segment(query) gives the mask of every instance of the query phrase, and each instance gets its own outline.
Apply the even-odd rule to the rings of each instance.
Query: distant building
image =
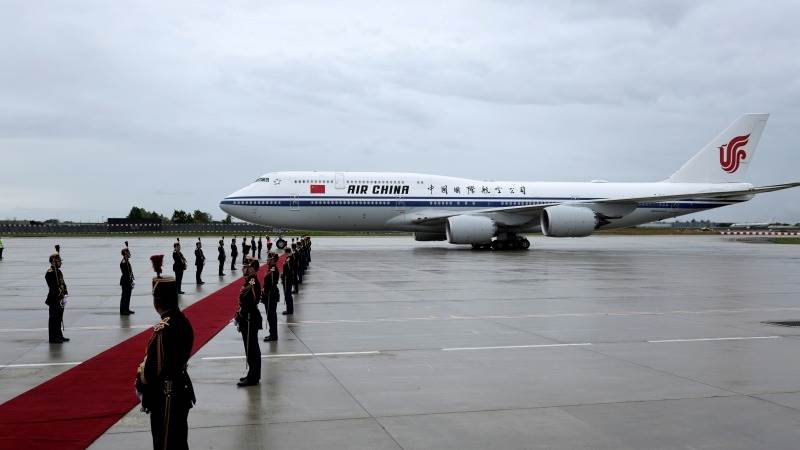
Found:
[[[673,228],[673,222],[657,221],[658,222],[653,222],[640,225],[635,228],[654,229],[662,229]]]

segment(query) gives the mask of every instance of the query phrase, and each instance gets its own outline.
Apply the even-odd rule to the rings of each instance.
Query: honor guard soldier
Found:
[[[262,298],[261,299],[265,306],[269,331],[269,335],[264,338],[264,342],[274,341],[278,341],[277,322],[277,304],[280,300],[279,288],[278,286],[280,278],[276,265],[276,258],[268,257],[268,268],[264,278]]]
[[[246,237],[242,237],[242,266],[244,271],[244,266],[246,262],[246,258],[249,254],[249,244],[248,246],[247,241]]]
[[[63,316],[68,294],[67,288],[60,268],[62,263],[60,255],[56,253],[49,256],[50,267],[44,276],[48,286],[48,294],[45,302],[49,308],[48,332],[49,336],[49,342],[57,344],[70,341],[62,335],[63,320]]]
[[[0,239],[0,261],[4,260],[3,259],[3,251],[4,247],[3,242],[1,237]]]
[[[183,272],[187,269],[187,264],[185,259],[181,252],[180,248],[180,244],[176,242],[173,246],[173,270],[175,274],[176,288],[178,294],[184,294],[184,291],[182,291],[182,284]]]
[[[236,260],[238,255],[238,248],[236,242],[236,238],[234,237],[231,241],[231,265],[230,269],[231,271],[235,271],[236,270],[235,263]]]
[[[218,272],[219,276],[224,276],[223,270],[225,261],[226,259],[226,255],[224,247],[224,240],[220,238],[218,249],[218,257],[219,267]]]
[[[266,237],[266,242],[267,252],[268,254],[271,253],[272,245],[273,245],[271,240],[269,236]]]
[[[299,285],[301,282],[301,277],[299,273],[298,254],[296,253],[296,249],[297,245],[293,242],[291,245],[291,257],[287,259],[287,263],[290,263],[293,275],[292,283],[294,288],[294,293],[299,293]]]
[[[289,315],[293,314],[293,304],[292,287],[294,283],[295,275],[292,266],[292,252],[290,248],[285,248],[284,253],[288,256],[284,259],[282,274],[281,273],[284,290],[284,297],[286,305],[286,310],[281,313],[284,315]]]
[[[136,390],[142,403],[142,410],[150,415],[151,431],[154,449],[188,449],[188,412],[196,402],[193,386],[187,371],[187,363],[190,357],[193,343],[193,330],[191,324],[178,307],[176,280],[169,277],[153,279],[153,306],[162,319],[154,327],[148,343],[145,357],[138,368],[136,378]]]
[[[251,242],[250,249],[251,247],[252,257],[254,257],[255,259],[256,253],[256,249],[257,251],[255,238],[253,235],[251,238]]]
[[[262,246],[262,239],[260,235],[259,238],[257,245],[258,259],[261,260]],[[0,245],[2,244],[0,241]]]
[[[199,285],[205,284],[204,283],[201,278],[201,276],[205,262],[205,258],[204,254],[202,250],[202,245],[198,237],[198,242],[196,242],[196,248],[194,252],[195,256],[196,276],[196,284]]]
[[[258,261],[249,256],[243,269],[245,277],[244,282],[239,294],[239,303],[235,318],[238,330],[241,333],[245,350],[248,371],[246,376],[239,379],[237,386],[241,387],[257,385],[260,381],[261,371],[261,354],[258,339],[258,330],[262,328],[262,319],[258,306],[261,294],[261,288],[257,278]]]
[[[121,270],[120,284],[122,292],[120,302],[120,315],[126,316],[134,313],[134,311],[130,310],[130,303],[132,291],[135,283],[135,279],[130,262],[131,253],[127,247],[121,250],[122,259],[120,263],[120,272]]]

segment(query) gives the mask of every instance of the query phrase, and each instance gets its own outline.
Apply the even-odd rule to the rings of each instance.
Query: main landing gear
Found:
[[[281,237],[279,237],[275,242],[276,247],[281,250],[283,250],[287,245],[287,241]]]
[[[472,244],[472,248],[476,250],[484,249],[503,250],[528,250],[531,245],[530,241],[525,237],[514,234],[508,234],[500,236],[489,244]]]

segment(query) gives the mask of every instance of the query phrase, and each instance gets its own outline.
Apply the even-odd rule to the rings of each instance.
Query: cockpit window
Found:
[[[269,177],[261,177],[254,180],[257,182],[268,182],[270,181]]]

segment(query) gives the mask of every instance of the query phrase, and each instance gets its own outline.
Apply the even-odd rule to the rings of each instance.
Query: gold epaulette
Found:
[[[248,283],[250,286],[254,286],[256,282],[255,279],[256,278],[251,278]]]
[[[160,331],[166,327],[169,326],[169,317],[167,317],[158,322],[155,326],[154,324],[153,330],[156,332]]]
[[[51,266],[47,271],[48,273],[53,272],[53,268]]]

